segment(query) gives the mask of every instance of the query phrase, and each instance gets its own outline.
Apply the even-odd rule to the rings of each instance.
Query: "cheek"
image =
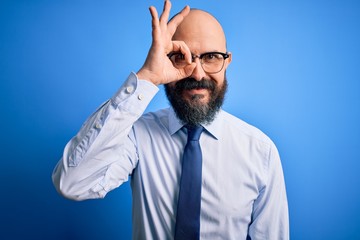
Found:
[[[223,85],[225,77],[225,73],[222,71],[220,72],[216,74],[215,74],[211,77],[214,82],[215,82],[217,87],[221,87]]]

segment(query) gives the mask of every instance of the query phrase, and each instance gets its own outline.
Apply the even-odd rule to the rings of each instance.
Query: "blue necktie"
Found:
[[[188,138],[183,155],[182,170],[177,211],[175,231],[175,240],[194,240],[200,238],[200,219],[201,197],[202,166],[202,155],[199,140],[201,134],[203,130],[203,126],[185,126],[188,130]]]

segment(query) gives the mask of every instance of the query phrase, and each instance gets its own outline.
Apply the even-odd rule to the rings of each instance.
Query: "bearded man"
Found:
[[[136,73],[131,73],[128,78],[113,97],[103,105],[88,119],[75,137],[66,145],[63,156],[53,171],[53,182],[60,194],[70,199],[79,200],[105,197],[107,193],[120,185],[131,177],[131,184],[133,195],[133,239],[257,239],[271,239],[276,240],[289,238],[288,207],[283,173],[278,152],[273,142],[258,129],[246,123],[221,109],[227,87],[226,70],[232,59],[231,53],[227,51],[225,34],[219,22],[210,14],[202,10],[185,8],[168,21],[171,5],[170,1],[165,1],[164,10],[159,18],[155,7],[149,7],[152,18],[152,44],[145,62],[141,69]],[[156,93],[160,84],[164,84],[167,97],[171,105],[170,108],[144,114],[146,108]]]

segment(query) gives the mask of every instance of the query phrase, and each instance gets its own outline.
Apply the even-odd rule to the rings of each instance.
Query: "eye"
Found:
[[[214,62],[218,61],[222,59],[222,55],[217,53],[208,53],[204,55],[203,56],[203,61],[208,62]]]
[[[185,60],[185,58],[183,54],[179,53],[175,53],[171,58],[171,60],[175,63],[183,63]]]

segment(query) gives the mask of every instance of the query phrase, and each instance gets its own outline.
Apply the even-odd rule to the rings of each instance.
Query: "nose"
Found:
[[[196,58],[193,60],[196,64],[196,66],[193,71],[191,75],[189,76],[192,78],[193,78],[198,81],[202,80],[206,75],[206,74],[203,69],[199,58]]]

